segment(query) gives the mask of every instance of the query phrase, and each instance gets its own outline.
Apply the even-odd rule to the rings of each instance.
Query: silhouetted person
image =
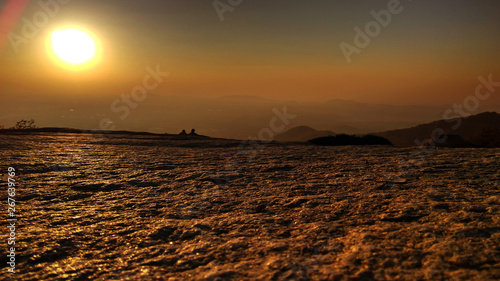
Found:
[[[188,134],[191,135],[197,135],[199,134],[195,133],[195,129],[192,129],[190,133]]]
[[[185,130],[181,130],[183,131],[178,134],[180,135],[187,135],[187,134]]]

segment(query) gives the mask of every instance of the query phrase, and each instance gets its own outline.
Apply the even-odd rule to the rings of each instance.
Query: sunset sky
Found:
[[[348,63],[339,45],[343,42],[354,45],[355,26],[362,28],[374,19],[370,12],[385,10],[390,1],[294,1],[244,0],[231,11],[224,12],[222,22],[211,0],[176,1],[156,0],[141,1],[123,0],[73,0],[61,5],[55,0],[46,2],[57,3],[47,21],[26,36],[26,20],[32,22],[34,15],[44,11],[37,1],[30,1],[20,16],[2,14],[4,20],[0,22],[0,43],[4,42],[0,55],[0,124],[10,125],[16,120],[37,117],[46,126],[61,114],[49,118],[53,112],[72,110],[75,102],[88,109],[77,124],[55,120],[54,125],[91,128],[95,122],[80,123],[91,115],[109,114],[109,104],[143,83],[148,67],[170,73],[148,96],[149,103],[160,103],[161,97],[210,98],[229,96],[255,96],[279,101],[322,102],[334,99],[397,105],[445,105],[459,103],[474,92],[479,74],[485,77],[492,74],[495,81],[500,81],[500,2],[493,0],[400,1],[401,13],[392,15],[390,23],[358,54],[352,55],[352,62]],[[77,70],[62,66],[48,55],[47,44],[51,32],[66,26],[78,27],[89,32],[98,40],[99,61],[83,69]],[[14,47],[8,32],[30,38]],[[500,90],[483,103],[500,105]],[[7,6],[8,1],[0,1],[0,9]]]

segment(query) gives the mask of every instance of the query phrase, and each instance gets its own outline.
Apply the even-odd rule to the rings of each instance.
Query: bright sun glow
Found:
[[[74,65],[81,64],[90,60],[96,55],[96,44],[94,40],[90,35],[83,31],[75,29],[65,29],[63,30],[57,30],[52,33],[51,37],[52,47],[55,54],[64,61]]]

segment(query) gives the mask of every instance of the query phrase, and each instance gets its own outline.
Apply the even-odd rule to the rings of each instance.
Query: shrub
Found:
[[[22,120],[17,122],[15,126],[10,129],[31,129],[36,128],[35,122],[34,119],[28,120],[24,120],[24,119]]]

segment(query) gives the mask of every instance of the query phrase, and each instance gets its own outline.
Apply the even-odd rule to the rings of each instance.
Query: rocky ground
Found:
[[[9,165],[17,170],[16,209],[19,221],[16,230],[17,263],[15,276],[8,275],[6,264],[7,234],[5,228],[0,237],[4,244],[1,279],[38,280],[73,279],[116,280],[120,279],[141,280],[153,279],[170,280],[500,280],[500,149],[443,149],[428,151],[410,148],[372,147],[319,147],[307,145],[261,144],[243,146],[237,141],[209,140],[186,140],[148,136],[110,136],[98,140],[88,135],[58,134],[0,136],[1,173],[4,182]],[[0,198],[7,210],[7,193],[2,191]],[[411,155],[420,156],[410,161],[405,160]]]

